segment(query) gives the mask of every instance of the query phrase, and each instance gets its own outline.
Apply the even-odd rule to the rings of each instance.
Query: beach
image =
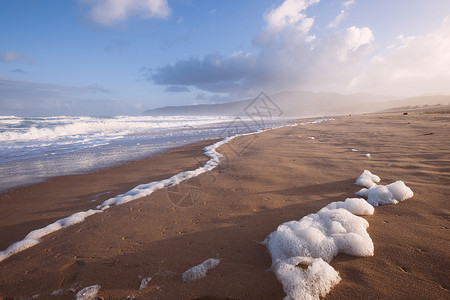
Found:
[[[104,210],[79,223],[45,236],[40,243],[0,262],[0,299],[22,299],[74,299],[76,293],[86,286],[100,285],[98,296],[104,299],[220,299],[282,299],[285,295],[281,284],[270,270],[271,257],[262,241],[281,224],[316,212],[331,202],[352,198],[360,188],[353,183],[365,169],[380,176],[382,185],[401,180],[414,191],[414,197],[397,204],[376,207],[374,215],[363,217],[371,224],[367,230],[374,243],[374,256],[362,257],[339,254],[329,263],[343,278],[324,299],[449,299],[450,241],[449,227],[450,169],[450,107],[430,109],[359,115],[339,116],[322,123],[283,127],[261,133],[237,137],[216,150],[224,156],[217,168],[172,187],[158,190],[148,196]],[[183,171],[196,169],[209,159],[203,155],[203,148],[217,141],[212,140],[173,149],[152,157],[82,175],[67,175],[0,194],[0,251],[22,239],[30,232],[80,211],[94,209],[105,200],[131,190],[137,185],[165,179]],[[182,273],[210,258],[220,259],[218,266],[210,270],[204,278],[187,283],[182,280]],[[147,285],[140,289],[143,279],[150,278]]]

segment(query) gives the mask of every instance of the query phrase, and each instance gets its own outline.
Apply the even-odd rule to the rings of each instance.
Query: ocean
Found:
[[[251,120],[232,117],[216,116],[172,116],[168,117],[138,116],[92,117],[83,116],[77,117],[61,116],[28,118],[11,116],[0,116],[0,192],[23,185],[40,182],[52,177],[73,174],[82,174],[151,156],[169,149],[205,140],[224,138],[232,135],[252,132],[287,122],[280,120],[257,124]]]

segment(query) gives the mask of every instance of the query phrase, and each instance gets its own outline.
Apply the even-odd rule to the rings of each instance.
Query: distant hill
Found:
[[[373,112],[397,107],[423,105],[450,104],[450,96],[426,96],[402,99],[386,96],[380,96],[365,94],[360,94],[344,95],[336,93],[321,93],[290,91],[270,95],[269,99],[264,98],[266,102],[279,110],[279,115],[283,117],[307,117],[327,115],[341,115],[343,114]],[[254,98],[240,101],[216,104],[208,104],[181,106],[170,106],[148,110],[142,114],[156,116],[183,115],[212,115],[243,116],[256,105]]]

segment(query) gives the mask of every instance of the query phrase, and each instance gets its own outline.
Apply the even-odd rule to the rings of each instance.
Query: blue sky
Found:
[[[164,106],[222,102],[254,97],[262,90],[271,93],[287,90],[323,91],[345,93],[369,93],[402,96],[429,94],[450,94],[450,0],[411,1],[361,0],[292,0],[278,1],[256,0],[189,0],[1,0],[0,6],[0,115],[101,115],[138,114],[146,109]]]

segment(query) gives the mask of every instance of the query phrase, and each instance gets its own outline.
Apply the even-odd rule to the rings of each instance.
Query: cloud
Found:
[[[342,20],[346,18],[346,12],[343,10],[341,10],[340,14],[336,16],[336,17],[333,21],[329,23],[327,27],[330,28],[334,28],[338,26],[342,21]]]
[[[80,2],[88,7],[87,15],[89,19],[95,23],[105,26],[112,26],[118,23],[123,22],[132,16],[136,16],[143,19],[156,18],[166,19],[170,14],[171,11],[166,0],[79,0]]]
[[[34,63],[34,60],[29,56],[28,55],[14,52],[0,52],[0,62],[21,62],[19,61],[30,63]]]
[[[286,90],[325,91],[347,93],[365,92],[379,94],[383,93],[403,96],[435,90],[450,93],[450,21],[450,17],[445,20],[439,30],[428,35],[411,37],[398,36],[399,44],[383,53],[376,55],[375,36],[370,28],[353,26],[345,28],[332,28],[318,37],[312,33],[315,18],[306,16],[306,9],[319,1],[286,0],[279,6],[266,11],[263,17],[266,23],[254,39],[254,44],[258,49],[253,53],[237,52],[230,56],[226,56],[216,53],[200,57],[193,57],[179,60],[175,63],[146,70],[146,78],[158,85],[171,85],[193,87],[209,93],[225,93],[238,97],[251,96],[263,90],[269,93]],[[352,2],[343,5],[351,6]]]
[[[209,14],[212,15],[216,14],[217,10],[218,9],[213,9],[209,11]]]
[[[319,2],[321,0],[285,0],[279,7],[271,9],[265,13],[264,17],[268,30],[280,30],[288,26],[294,25],[301,31],[309,30],[309,29],[312,24],[312,20],[306,16],[303,12],[310,6]]]
[[[342,5],[346,10],[342,9],[340,12],[335,18],[335,19],[330,22],[327,26],[329,28],[334,28],[338,27],[343,20],[347,17],[347,12],[345,11],[351,8],[355,2],[355,0],[349,0],[344,2],[343,1]]]
[[[217,93],[231,93],[245,95],[251,95],[259,90],[276,91],[287,89],[302,89],[333,88],[341,84],[345,78],[354,76],[353,72],[360,72],[374,37],[370,29],[365,27],[361,28],[351,27],[328,34],[319,39],[310,34],[310,29],[315,19],[305,16],[305,9],[319,1],[296,1],[286,0],[283,4],[268,11],[263,15],[266,22],[264,27],[255,39],[255,43],[261,50],[257,53],[236,52],[228,58],[218,54],[210,54],[202,58],[194,57],[154,69],[147,73],[147,78],[160,85],[172,85],[193,86],[205,91]]]
[[[346,1],[345,1],[342,3],[343,7],[347,8],[347,9],[351,7],[355,2],[355,0],[348,0]]]
[[[225,89],[231,89],[243,78],[249,74],[255,67],[256,62],[253,56],[247,53],[237,52],[227,59],[219,54],[210,54],[201,59],[197,57],[192,57],[186,60],[180,60],[173,65],[168,65],[156,68],[155,70],[148,69],[146,76],[149,79],[160,85],[173,85],[196,86],[201,89],[219,92]]]
[[[166,92],[172,92],[177,93],[184,92],[188,92],[191,90],[187,87],[185,86],[174,85],[172,85],[167,87],[163,90]]]

